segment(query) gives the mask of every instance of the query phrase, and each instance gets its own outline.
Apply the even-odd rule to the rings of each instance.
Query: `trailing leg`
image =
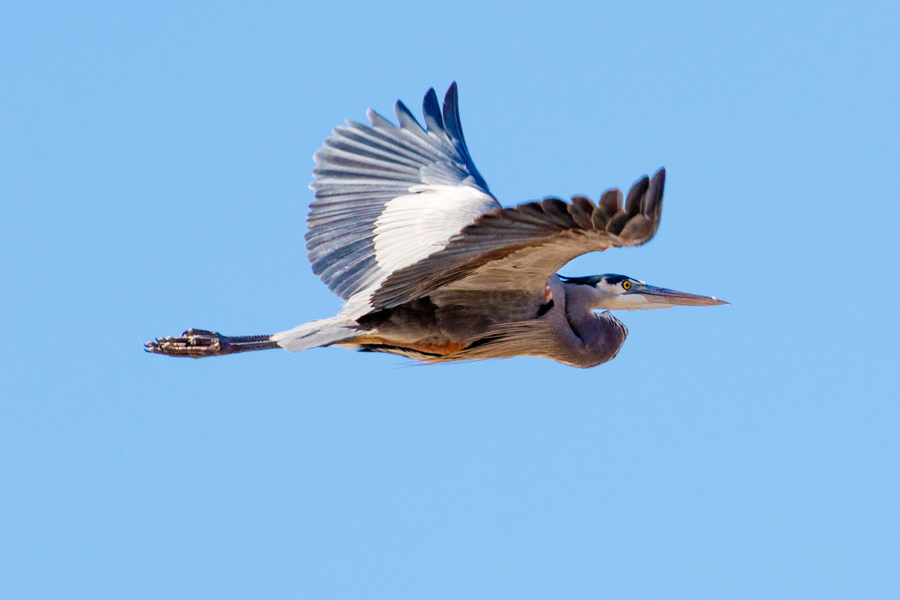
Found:
[[[231,337],[204,330],[190,329],[178,337],[167,337],[153,341],[144,344],[146,351],[171,356],[198,358],[244,352],[279,348],[278,343],[271,340],[269,335],[244,336]]]

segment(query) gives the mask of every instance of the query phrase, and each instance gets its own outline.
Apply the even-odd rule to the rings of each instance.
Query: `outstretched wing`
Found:
[[[552,198],[508,208],[495,209],[483,215],[452,238],[444,249],[391,274],[372,296],[371,303],[375,309],[397,306],[428,295],[438,289],[483,290],[499,291],[512,290],[541,294],[549,278],[573,258],[588,252],[614,247],[641,245],[650,240],[658,229],[666,170],[661,169],[651,179],[644,177],[632,186],[624,205],[622,191],[610,190],[602,196],[599,206],[580,196],[573,197],[571,204]]]
[[[442,111],[433,88],[424,97],[423,110],[427,130],[422,128],[402,101],[394,103],[399,128],[370,109],[367,113],[372,127],[348,120],[346,127],[337,127],[315,156],[314,184],[315,198],[308,216],[307,251],[313,269],[336,295],[345,300],[357,294],[366,294],[375,289],[392,273],[414,264],[445,247],[451,238],[484,213],[500,207],[472,161],[463,136],[458,111],[457,86],[453,82],[446,95]]]

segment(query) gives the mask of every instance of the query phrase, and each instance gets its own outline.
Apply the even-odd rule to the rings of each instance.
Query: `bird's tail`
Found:
[[[356,322],[338,316],[331,318],[311,321],[287,331],[270,335],[268,339],[290,352],[299,351],[317,347],[327,346],[347,341],[363,333]]]

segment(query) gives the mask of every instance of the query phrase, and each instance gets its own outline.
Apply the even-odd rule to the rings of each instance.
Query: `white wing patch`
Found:
[[[379,266],[388,273],[407,267],[432,254],[445,248],[450,239],[484,213],[499,206],[496,200],[491,196],[471,187],[443,185],[422,185],[410,188],[411,194],[400,196],[389,201],[375,223],[374,234],[375,257]]]

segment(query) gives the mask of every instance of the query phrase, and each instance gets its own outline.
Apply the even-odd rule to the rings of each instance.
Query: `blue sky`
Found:
[[[5,3],[0,11],[0,194],[4,210],[0,238],[0,383],[0,596],[7,598],[456,598],[463,597],[796,598],[897,597],[900,593],[900,394],[897,341],[900,126],[900,15],[896,3],[581,3],[464,3],[329,3],[152,5]],[[306,263],[303,236],[313,154],[333,127],[371,107],[387,115],[397,97],[416,108],[431,85],[442,93],[454,79],[459,83],[462,120],[473,160],[506,206],[548,195],[599,194],[665,166],[668,172],[663,223],[651,244],[580,257],[563,274],[624,273],[657,285],[723,297],[732,307],[620,313],[631,334],[617,359],[592,370],[579,370],[532,358],[432,367],[409,366],[405,359],[329,349],[293,354],[272,351],[193,362],[146,355],[140,342],[195,326],[236,334],[270,333],[334,313],[340,305]]]

